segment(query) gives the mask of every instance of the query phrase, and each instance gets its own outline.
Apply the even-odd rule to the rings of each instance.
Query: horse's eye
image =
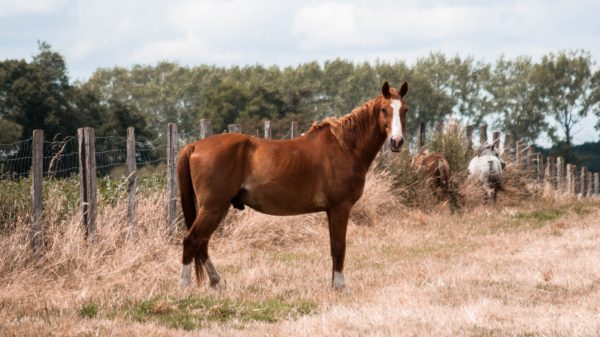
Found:
[[[386,110],[385,107],[381,107],[381,113],[382,111],[385,115],[387,112]]]

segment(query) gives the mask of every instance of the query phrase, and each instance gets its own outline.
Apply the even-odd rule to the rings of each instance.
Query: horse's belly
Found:
[[[266,189],[244,190],[241,195],[241,199],[244,204],[262,213],[273,215],[294,215],[322,211],[326,209],[326,205],[325,198],[320,196],[319,193],[298,193],[294,193],[290,191],[281,191],[265,188]]]

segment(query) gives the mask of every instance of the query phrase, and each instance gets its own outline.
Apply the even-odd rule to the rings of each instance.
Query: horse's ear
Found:
[[[388,81],[385,81],[382,87],[382,93],[385,98],[388,99],[391,97],[390,88]]]
[[[399,93],[402,98],[407,94],[408,90],[408,83],[405,81],[402,85],[400,89],[399,88]]]

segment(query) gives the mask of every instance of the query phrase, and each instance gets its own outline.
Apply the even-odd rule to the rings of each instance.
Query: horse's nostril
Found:
[[[398,149],[402,146],[404,141],[403,137],[398,139],[391,138],[390,141],[390,146],[394,149]]]

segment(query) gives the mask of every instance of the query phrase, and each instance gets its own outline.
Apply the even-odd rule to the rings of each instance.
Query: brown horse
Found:
[[[388,139],[392,151],[398,152],[403,144],[406,131],[406,116],[408,109],[403,99],[409,88],[405,81],[398,91],[385,82],[382,87],[382,95],[366,102],[348,114],[338,119],[328,119],[321,123],[313,125],[307,133],[293,140],[267,140],[240,134],[223,134],[210,137],[185,146],[179,153],[178,172],[182,208],[188,232],[183,241],[183,266],[181,280],[182,287],[191,283],[191,261],[195,261],[196,277],[199,284],[203,279],[202,267],[206,269],[212,287],[216,287],[221,279],[208,255],[208,244],[211,236],[225,216],[230,206],[241,209],[246,205],[260,212],[273,215],[292,215],[325,211],[328,217],[331,251],[333,263],[332,286],[337,290],[345,287],[343,271],[346,243],[347,222],[351,208],[362,195],[366,174],[370,165],[384,142]]]
[[[450,167],[448,162],[443,154],[431,153],[426,149],[424,149],[413,158],[413,164],[422,176],[426,178],[429,185],[431,187],[436,191],[441,190],[445,196],[448,192],[450,175]]]

